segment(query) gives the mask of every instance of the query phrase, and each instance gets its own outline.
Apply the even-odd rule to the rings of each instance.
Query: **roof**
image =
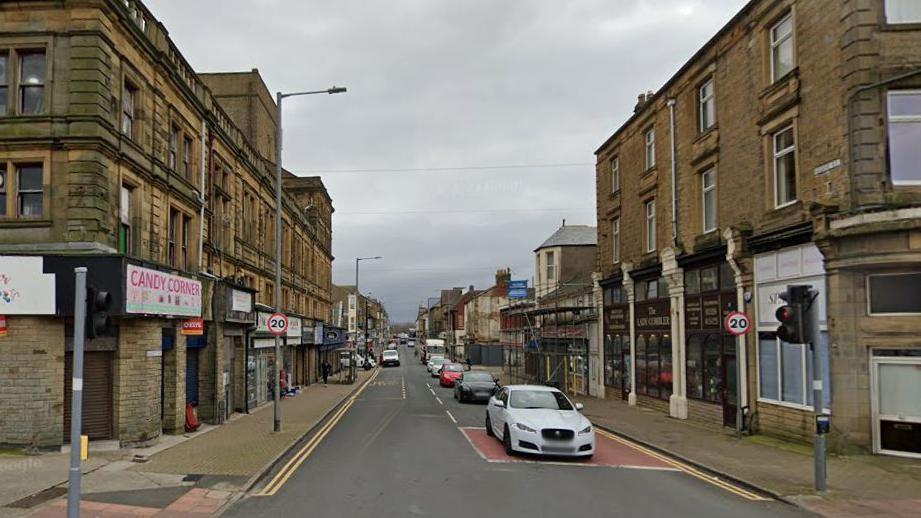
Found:
[[[536,251],[545,248],[560,246],[592,246],[597,245],[597,227],[586,225],[563,225],[552,235],[537,248],[533,251]]]

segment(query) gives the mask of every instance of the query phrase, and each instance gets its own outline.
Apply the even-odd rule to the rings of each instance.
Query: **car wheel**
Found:
[[[505,453],[510,456],[514,455],[514,450],[513,452],[509,427],[506,425],[503,432],[503,444],[505,448]]]
[[[488,415],[488,411],[486,415],[485,425],[487,436],[492,437],[496,436],[495,435],[492,426],[489,414]]]

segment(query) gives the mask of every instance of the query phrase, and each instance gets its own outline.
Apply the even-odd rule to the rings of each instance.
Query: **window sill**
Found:
[[[7,219],[0,219],[0,227],[11,228],[23,228],[46,227],[52,226],[52,221],[48,219],[29,219],[23,218],[19,219],[13,218]]]
[[[694,143],[704,140],[716,132],[718,132],[718,124],[715,124],[710,127],[704,130],[699,130],[698,134],[694,141]]]
[[[915,31],[921,30],[921,21],[917,22],[885,22],[881,24],[881,31],[884,32]]]
[[[656,164],[652,166],[647,168],[642,172],[641,176],[647,176],[655,172],[656,170]]]
[[[814,408],[813,406],[768,399],[759,397],[757,399],[758,403],[762,403],[798,410],[805,412],[813,412]],[[830,415],[832,411],[828,408],[824,408],[823,412]]]

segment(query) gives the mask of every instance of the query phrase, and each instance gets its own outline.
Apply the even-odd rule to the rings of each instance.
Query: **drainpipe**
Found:
[[[199,201],[201,205],[200,208],[200,217],[198,251],[198,272],[202,272],[203,256],[203,240],[204,226],[205,204],[205,190],[206,168],[206,156],[205,152],[206,146],[206,135],[207,129],[206,122],[203,118],[201,126],[200,181]]]
[[[672,206],[671,222],[673,246],[677,248],[678,242],[677,186],[676,184],[677,180],[676,143],[675,136],[676,130],[675,107],[676,100],[672,98],[667,100],[667,105],[669,109],[670,123],[670,136],[671,166],[670,170],[671,174]]]

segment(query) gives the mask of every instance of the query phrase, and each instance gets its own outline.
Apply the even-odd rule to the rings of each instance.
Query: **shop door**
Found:
[[[113,384],[112,373],[112,352],[86,352],[84,356],[83,389],[81,435],[89,435],[90,440],[106,440],[112,438],[113,419],[112,406],[112,388]],[[64,442],[68,443],[70,438],[72,387],[72,353],[68,352],[65,358],[64,391]]]
[[[186,402],[197,405],[199,401],[199,353],[200,349],[186,349]]]
[[[723,426],[732,427],[736,427],[736,417],[738,396],[738,392],[736,372],[737,365],[735,355],[723,353],[721,361],[723,368],[721,373],[724,381],[724,388],[721,392],[722,394]]]
[[[874,361],[875,381],[874,415],[875,439],[874,444],[876,452],[896,455],[921,458],[921,400],[918,396],[921,392],[921,359]]]
[[[258,354],[255,358],[255,387],[257,404],[261,404],[268,401],[268,357],[264,354]]]

